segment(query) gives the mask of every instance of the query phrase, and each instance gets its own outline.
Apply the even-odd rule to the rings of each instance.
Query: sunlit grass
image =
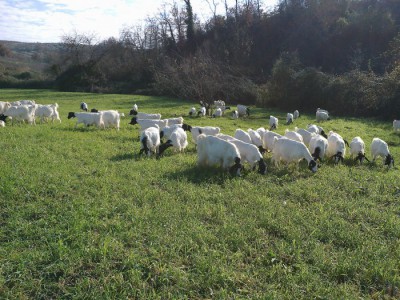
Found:
[[[346,299],[399,297],[400,243],[400,189],[398,168],[387,170],[380,161],[359,166],[347,158],[343,166],[325,162],[315,175],[303,163],[297,168],[276,167],[270,164],[271,154],[267,154],[268,175],[262,176],[247,169],[242,178],[233,177],[216,168],[199,169],[196,165],[196,151],[189,135],[189,148],[181,155],[168,149],[161,160],[139,156],[138,128],[128,124],[129,117],[121,120],[121,130],[74,127],[76,120],[66,118],[68,111],[79,111],[79,102],[86,101],[90,108],[119,110],[127,115],[135,102],[143,112],[159,112],[166,117],[183,115],[187,124],[220,126],[223,133],[233,134],[236,129],[267,127],[270,113],[280,118],[279,133],[314,122],[314,115],[303,115],[291,126],[283,125],[286,112],[255,108],[250,118],[237,120],[186,117],[190,107],[197,104],[174,99],[128,95],[105,95],[29,90],[1,90],[0,101],[34,99],[39,103],[58,103],[62,124],[11,125],[0,130],[2,157],[0,161],[0,298],[107,298],[111,299],[132,298],[207,298]],[[391,123],[368,119],[337,119],[322,124],[326,131],[337,130],[347,141],[358,135],[364,139],[368,150],[373,137],[379,137],[387,141],[396,160],[400,157],[400,134],[392,132]]]

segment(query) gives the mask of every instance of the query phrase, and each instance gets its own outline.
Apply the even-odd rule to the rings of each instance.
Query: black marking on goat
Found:
[[[192,130],[192,126],[189,125],[184,123],[182,126],[182,129],[185,131],[191,131]]]
[[[265,175],[267,172],[267,166],[264,160],[265,159],[260,159],[258,163],[259,165],[259,167],[258,172],[263,175]]]
[[[338,163],[340,161],[343,163],[344,160],[342,152],[338,151],[340,152],[338,152],[330,158],[333,159],[331,158],[335,158],[335,164],[336,163]],[[338,161],[336,161],[337,158]]]
[[[199,134],[202,134],[202,130],[199,128],[198,127]]]
[[[317,164],[315,160],[311,160],[308,165],[308,167],[311,171]]]
[[[390,155],[392,154],[388,154],[385,159],[385,165],[388,165],[390,168],[391,164],[394,168],[394,158]]]
[[[316,162],[319,159],[321,162],[321,156],[320,158],[321,152],[321,151],[320,147],[316,147],[313,154],[312,155],[312,156]]]
[[[157,158],[161,157],[164,151],[168,148],[172,146],[173,146],[172,143],[171,139],[170,141],[169,139],[166,143],[162,144],[159,146],[159,150],[158,153]]]
[[[240,162],[242,161],[241,160],[239,157],[235,157],[235,164],[231,167],[230,167],[229,171],[231,174],[235,174],[239,176],[240,176],[240,170],[244,169],[243,168],[243,166]]]
[[[128,124],[133,125],[138,124],[137,121],[136,117],[134,117],[130,120],[132,121]]]
[[[193,112],[191,110],[189,113],[189,116],[192,116],[193,114]]]
[[[289,124],[293,123],[293,119],[291,118],[287,121],[286,125],[291,125]]]
[[[69,112],[68,115],[68,117],[66,118],[70,119],[76,117],[74,112]]]
[[[0,114],[0,120],[6,122],[6,120],[8,116],[3,115],[5,114]]]
[[[321,130],[321,131],[320,135],[327,139],[328,138],[325,132],[323,131],[325,130]]]
[[[147,154],[148,154],[150,150],[147,145],[148,137],[146,136],[144,136],[141,141],[143,147],[140,151],[139,154],[143,153],[143,150],[147,156]]]
[[[94,108],[92,108],[90,112],[94,113],[98,113],[98,110]]]
[[[359,160],[361,165],[362,163],[363,165],[363,160],[365,159],[369,162],[368,158],[365,156],[365,154],[360,151],[355,159],[355,161]]]
[[[199,116],[202,112],[200,109],[197,113],[197,116]]]
[[[343,139],[346,146],[350,147],[348,142],[346,141],[348,140]]]
[[[250,116],[250,108],[246,108],[246,112],[247,116]]]
[[[225,110],[230,110],[230,106],[225,106]]]
[[[274,122],[273,124],[270,128],[270,130],[272,130],[277,129],[276,125]]]
[[[266,148],[265,150],[262,146],[258,146],[258,149],[261,154],[264,154],[266,152]]]

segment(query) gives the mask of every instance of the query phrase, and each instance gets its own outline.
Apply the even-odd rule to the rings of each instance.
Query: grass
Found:
[[[43,90],[3,90],[0,94],[0,102],[31,98],[42,104],[58,102],[62,124],[14,125],[0,129],[2,156],[0,163],[0,299],[86,299],[90,298],[123,299],[202,299],[206,298],[299,299],[396,299],[400,297],[400,192],[398,167],[388,170],[379,161],[358,167],[347,157],[344,165],[325,164],[313,175],[302,162],[298,168],[275,168],[270,162],[271,154],[267,154],[268,174],[264,176],[248,171],[240,178],[233,177],[216,168],[199,169],[196,165],[196,152],[189,133],[190,144],[185,154],[177,154],[168,149],[162,159],[139,157],[138,129],[128,124],[129,118],[122,119],[120,130],[74,127],[76,120],[66,118],[68,111],[78,111],[80,101],[86,101],[90,107],[119,109],[127,115],[134,102],[144,112],[161,112],[165,117],[184,116],[194,104],[174,99],[131,95],[105,95],[77,93],[65,93]],[[327,131],[336,130],[349,140],[358,135],[363,138],[368,149],[373,137],[380,137],[388,142],[395,159],[400,157],[400,135],[392,130],[391,123],[371,119],[337,118],[322,125]],[[226,134],[233,134],[236,128],[250,128],[267,127],[267,115],[274,114],[280,118],[279,134],[294,126],[283,125],[285,112],[254,108],[250,119],[231,120],[227,117],[217,119],[185,117],[190,125],[218,125]],[[303,128],[314,120],[313,115],[301,115],[295,125]]]

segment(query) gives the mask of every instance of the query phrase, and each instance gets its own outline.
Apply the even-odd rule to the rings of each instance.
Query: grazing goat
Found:
[[[221,132],[219,127],[213,127],[209,126],[201,127],[197,126],[193,127],[188,126],[190,127],[188,128],[192,135],[192,138],[194,143],[197,144],[197,140],[199,135],[201,134],[214,136]]]
[[[289,124],[293,123],[294,117],[295,116],[291,113],[287,113],[286,121],[286,125],[291,125]]]
[[[313,132],[311,132],[307,130],[300,128],[295,127],[295,131],[302,136],[304,144],[309,146],[311,138],[317,135],[317,133]]]
[[[317,135],[313,132],[314,136],[310,139],[309,146],[309,150],[316,162],[319,158],[320,162],[325,156],[327,151],[328,143],[327,139],[319,134]]]
[[[210,166],[217,165],[230,172],[240,176],[240,172],[242,168],[240,152],[235,145],[229,142],[214,136],[207,136],[203,134],[199,134],[197,141],[197,162],[199,166]]]
[[[270,128],[269,130],[277,129],[278,127],[278,118],[275,117],[271,115],[269,120],[269,124]]]
[[[297,110],[295,110],[293,114],[294,119],[300,118],[299,117],[299,111]]]
[[[298,133],[294,131],[290,131],[287,129],[286,128],[284,136],[289,139],[297,141],[303,143],[303,139],[302,135],[301,135]]]
[[[12,119],[12,125],[14,121],[14,120],[23,122],[26,121],[30,124],[32,125],[36,125],[35,118],[35,111],[37,107],[36,103],[35,105],[26,105],[12,106],[7,109],[4,113],[4,116],[11,117]]]
[[[317,171],[318,167],[316,162],[311,155],[309,150],[307,148],[303,143],[286,138],[279,138],[275,137],[275,144],[274,144],[272,160],[277,167],[281,160],[285,161],[287,164],[293,162],[299,163],[298,162],[303,159],[306,159],[308,163],[308,168],[314,173]]]
[[[205,116],[206,114],[206,109],[203,105],[198,112],[197,115],[200,116]]]
[[[102,112],[98,113],[78,112],[69,112],[67,118],[69,119],[77,117],[77,121],[75,127],[76,129],[78,125],[78,124],[82,123],[86,126],[94,125],[99,128],[105,128],[103,120],[103,114]]]
[[[161,114],[152,114],[140,112],[132,111],[131,109],[130,115],[133,115],[138,119],[144,120],[145,119],[160,120],[161,118]]]
[[[152,127],[154,127],[157,125],[161,129],[168,125],[168,121],[166,120],[147,119],[138,119],[135,117],[134,117],[130,120],[132,121],[128,124],[132,125],[139,124],[141,132],[147,128]]]
[[[394,159],[389,150],[388,145],[386,142],[378,138],[374,138],[372,141],[371,146],[371,153],[374,162],[377,157],[381,157],[385,159],[384,164],[384,165],[388,165],[389,168],[394,166]]]
[[[400,129],[400,120],[394,120],[393,123],[393,127],[394,131],[396,131]]]
[[[254,144],[250,144],[237,139],[228,135],[218,134],[217,137],[230,142],[234,144],[238,149],[241,157],[241,161],[249,163],[251,168],[254,170],[257,163],[259,167],[258,172],[264,175],[267,171],[267,167],[262,155],[259,150]]]
[[[244,105],[238,104],[237,107],[237,109],[239,117],[242,116],[246,116],[244,115],[250,116],[250,108]]]
[[[87,103],[83,102],[81,102],[80,106],[81,110],[83,110],[87,112],[88,111],[88,107]]]
[[[4,114],[5,111],[12,106],[11,103],[7,102],[0,101],[0,114]]]
[[[275,137],[280,138],[282,138],[282,135],[272,131],[266,130],[263,136],[263,148],[267,150],[272,151],[274,146],[275,141]]]
[[[237,139],[251,144],[252,142],[251,137],[249,133],[241,129],[236,129],[234,136]]]
[[[196,113],[196,108],[194,107],[192,107],[189,111],[188,115],[190,116],[194,116]]]
[[[336,165],[339,161],[343,162],[346,151],[346,143],[344,139],[338,134],[332,131],[330,131],[328,135],[328,142],[327,155],[335,159],[335,161]]]
[[[174,131],[170,134],[169,138],[166,143],[160,145],[159,148],[159,152],[158,156],[161,156],[166,149],[172,146],[173,147],[178,151],[180,152],[184,150],[187,146],[188,145],[187,136],[186,132],[180,127],[176,127]]]
[[[368,161],[369,162],[368,158],[365,155],[365,144],[363,140],[359,137],[355,137],[350,143],[350,155],[352,159],[354,155],[355,157],[356,155],[355,161],[359,160],[361,165],[362,164],[363,164],[364,159]]]
[[[152,153],[158,153],[158,149],[160,145],[160,137],[158,125],[154,127],[149,127],[145,129],[141,132],[140,138],[141,148],[139,152],[139,156],[140,155],[144,152],[147,156],[151,156]]]
[[[318,122],[330,120],[329,114],[327,112],[321,111],[317,111],[316,114],[316,121]]]

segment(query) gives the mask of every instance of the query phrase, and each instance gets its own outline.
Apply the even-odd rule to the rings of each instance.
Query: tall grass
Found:
[[[218,125],[226,134],[233,134],[236,128],[250,128],[267,127],[269,114],[274,114],[284,123],[285,112],[253,108],[251,118],[236,120],[186,117],[190,107],[196,104],[173,99],[127,95],[98,95],[79,93],[62,93],[44,90],[1,90],[0,101],[34,99],[39,103],[58,103],[62,124],[10,125],[0,130],[1,149],[0,204],[0,298],[23,299],[72,298],[142,299],[201,298],[323,299],[400,298],[400,238],[399,169],[386,170],[380,161],[359,166],[346,157],[345,164],[336,166],[327,162],[313,175],[302,162],[299,168],[274,167],[270,162],[270,154],[266,155],[268,174],[263,176],[248,169],[241,178],[233,177],[216,168],[197,168],[196,151],[192,141],[185,153],[178,154],[169,149],[160,160],[139,156],[139,128],[128,125],[129,118],[122,119],[121,130],[74,127],[76,120],[66,118],[68,111],[79,111],[79,102],[84,101],[98,109],[118,109],[127,115],[133,104],[137,103],[141,111],[162,113],[163,117],[184,116],[187,123],[194,125]],[[388,142],[395,159],[400,157],[400,134],[393,132],[390,121],[384,123],[371,119],[335,118],[323,124],[326,131],[336,130],[349,140],[358,135],[364,139],[368,148],[373,137],[380,137]],[[302,115],[295,125],[303,128],[314,121],[314,116]],[[295,126],[280,125],[278,133]]]

